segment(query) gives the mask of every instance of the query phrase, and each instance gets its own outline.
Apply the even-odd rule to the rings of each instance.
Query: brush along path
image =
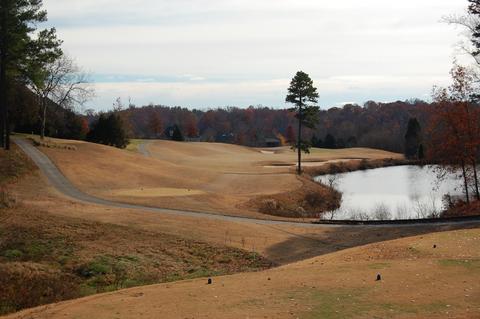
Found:
[[[247,217],[232,216],[186,210],[180,210],[170,209],[118,202],[100,198],[84,193],[74,186],[60,171],[48,157],[24,139],[13,137],[13,141],[29,156],[46,176],[52,185],[59,191],[65,195],[78,201],[100,205],[128,209],[135,209],[158,213],[204,218],[236,222],[247,222],[265,225],[280,225],[306,227],[312,228],[320,226],[310,223],[294,222],[259,219]],[[400,225],[376,225],[376,227],[397,227]],[[321,225],[321,227],[340,227],[337,225]],[[472,221],[462,222],[468,224],[472,224]],[[370,227],[368,226],[358,226],[361,227]],[[451,223],[443,223],[447,225]],[[434,221],[432,224],[436,224]]]
[[[80,299],[24,311],[7,318],[33,318],[40,319],[75,318],[80,319],[101,318],[226,318],[421,318],[480,318],[480,229],[472,229],[433,234],[379,243],[346,250],[266,271],[213,278],[213,284],[207,286],[207,279],[192,280],[137,288]],[[375,281],[379,273],[382,280]]]

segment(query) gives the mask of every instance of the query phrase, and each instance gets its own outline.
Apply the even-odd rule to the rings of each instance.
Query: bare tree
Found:
[[[44,139],[47,119],[47,111],[49,103],[54,103],[58,106],[70,109],[83,105],[94,96],[94,89],[90,86],[88,77],[75,63],[70,57],[64,55],[54,61],[45,65],[42,72],[41,76],[37,77],[35,81],[30,81],[30,87],[37,95],[40,101],[41,139]]]
[[[472,57],[475,61],[477,65],[480,65],[480,56],[478,56],[478,51],[472,43],[472,37],[478,25],[480,25],[480,17],[476,15],[472,14],[467,11],[464,15],[455,14],[442,17],[442,22],[461,28],[463,30],[461,34],[464,38],[458,42],[457,46],[460,52],[467,55]]]

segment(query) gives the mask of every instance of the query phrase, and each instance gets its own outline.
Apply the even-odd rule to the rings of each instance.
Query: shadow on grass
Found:
[[[469,229],[480,228],[479,223],[470,223],[472,224],[450,225],[436,225],[414,226],[388,227],[353,227],[349,226],[333,228],[329,229],[322,233],[316,234],[314,233],[310,234],[300,235],[285,231],[280,228],[272,227],[279,231],[285,232],[291,235],[291,238],[283,242],[274,245],[268,248],[265,253],[266,258],[279,264],[287,264],[355,247],[396,239],[421,235],[438,232],[442,232],[463,229]]]

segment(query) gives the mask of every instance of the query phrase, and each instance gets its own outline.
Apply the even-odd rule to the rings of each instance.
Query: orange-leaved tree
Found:
[[[453,84],[447,88],[434,88],[433,95],[434,105],[428,130],[430,138],[427,154],[430,160],[439,163],[441,176],[448,172],[461,172],[466,200],[470,203],[470,189],[473,189],[476,198],[480,201],[479,183],[478,178],[477,165],[480,148],[480,108],[471,100],[475,96],[474,79],[472,71],[467,68],[454,63],[451,73]]]

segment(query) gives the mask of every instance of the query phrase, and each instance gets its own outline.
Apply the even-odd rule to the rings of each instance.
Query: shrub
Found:
[[[43,141],[36,138],[31,138],[29,139],[33,142],[34,146],[39,147],[54,148],[58,149],[71,150],[77,150],[77,148],[75,146],[71,145],[55,143],[54,142],[45,140]]]
[[[260,206],[260,211],[266,213],[271,213],[279,209],[279,205],[277,201],[274,199],[263,199]]]
[[[306,194],[305,199],[305,200],[309,206],[314,207],[318,207],[322,205],[325,201],[325,199],[323,195],[317,192],[314,192]]]
[[[5,265],[0,264],[0,295],[0,315],[20,310],[25,308],[29,308],[48,303],[53,303],[68,298],[73,298],[78,297],[77,290],[77,284],[72,276],[64,273],[46,269],[45,267],[37,264],[23,263],[13,263]]]
[[[381,203],[376,206],[374,210],[374,219],[379,220],[390,220],[392,217],[392,215],[389,209],[385,204]]]
[[[87,135],[86,139],[91,142],[96,143],[112,146],[119,148],[124,148],[128,145],[129,141],[127,135],[123,122],[119,115],[115,113],[110,113],[109,115],[101,114],[99,118],[92,126],[92,128]]]

